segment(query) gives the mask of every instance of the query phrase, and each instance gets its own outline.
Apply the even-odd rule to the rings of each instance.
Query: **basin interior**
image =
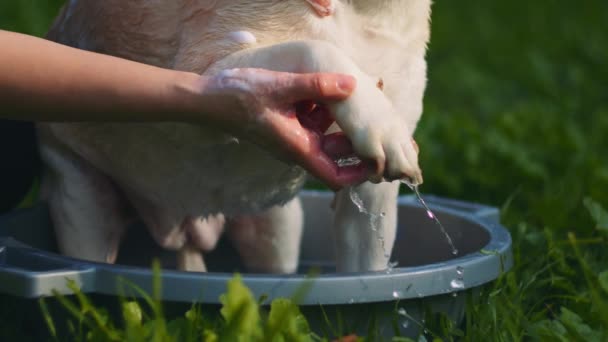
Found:
[[[398,267],[409,267],[426,265],[449,260],[481,250],[488,244],[490,237],[488,230],[471,218],[439,210],[434,213],[440,219],[459,253],[455,256],[444,235],[436,224],[428,218],[424,209],[412,204],[402,204],[398,210],[399,224],[397,236],[391,260],[398,263]],[[300,272],[305,273],[312,267],[319,269],[324,273],[334,272],[334,249],[332,231],[333,212],[330,206],[332,196],[302,196],[305,215],[305,227],[301,247]],[[0,221],[0,236],[10,236],[33,247],[53,252],[58,252],[46,206],[41,205],[32,209],[22,210],[3,217]],[[117,263],[125,265],[149,267],[152,258],[160,258],[164,267],[171,268],[175,266],[175,253],[163,250],[156,245],[143,226],[139,224],[130,228],[120,250]],[[222,239],[215,250],[204,257],[210,272],[246,272],[241,263],[238,255],[227,239]],[[5,251],[4,258],[11,258]]]

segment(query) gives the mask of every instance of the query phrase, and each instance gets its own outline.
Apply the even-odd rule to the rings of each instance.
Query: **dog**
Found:
[[[385,270],[395,237],[397,221],[396,213],[399,179],[405,177],[421,179],[416,152],[410,141],[422,112],[422,100],[426,85],[426,49],[430,34],[431,0],[72,0],[63,8],[48,34],[49,39],[69,46],[116,56],[161,67],[212,75],[228,72],[236,68],[259,68],[296,73],[317,72],[334,72],[354,75],[358,85],[350,98],[330,106],[338,128],[351,140],[355,153],[382,165],[385,173],[351,189],[343,189],[336,194],[333,230],[337,250],[336,261],[338,272]],[[41,156],[46,166],[43,189],[55,227],[60,251],[68,256],[101,262],[115,263],[121,239],[134,216],[141,218],[160,247],[178,251],[178,268],[188,271],[206,271],[203,254],[213,250],[220,236],[225,232],[242,258],[247,269],[253,272],[291,273],[297,270],[303,219],[302,207],[297,195],[308,176],[304,170],[271,157],[256,145],[230,137],[215,128],[183,123],[46,123],[38,125]],[[372,213],[384,213],[371,230],[369,217],[352,202],[353,193]]]

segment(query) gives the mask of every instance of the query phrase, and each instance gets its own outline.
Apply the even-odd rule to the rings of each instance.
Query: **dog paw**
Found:
[[[360,79],[357,89],[349,99],[337,105],[334,109],[336,121],[345,134],[350,138],[355,154],[365,160],[371,162],[374,168],[369,180],[375,183],[404,179],[414,184],[422,184],[422,173],[418,164],[418,153],[417,147],[412,138],[412,133],[408,126],[405,114],[396,112],[391,102],[387,99],[377,81]]]

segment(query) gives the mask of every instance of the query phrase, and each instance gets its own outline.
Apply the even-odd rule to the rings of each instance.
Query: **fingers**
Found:
[[[335,159],[346,156],[353,155],[354,151],[352,144],[343,132],[339,132],[337,133],[330,134],[323,137],[322,148],[324,152],[328,154],[328,156]]]
[[[342,166],[341,168],[335,160],[344,157],[353,155],[352,145],[346,136],[341,132],[325,136],[319,135],[315,135],[315,139],[320,139],[318,147],[309,152],[303,152],[299,157],[299,164],[306,169],[311,174],[323,182],[333,190],[338,190],[344,187],[363,182],[368,178],[372,168],[368,163],[364,162],[354,165]]]
[[[317,105],[313,102],[309,101],[305,101],[296,105],[296,112],[298,119],[303,127],[317,132],[322,135],[335,121],[325,106]]]
[[[347,186],[364,182],[368,178],[370,170],[365,162],[356,165],[343,167],[338,167],[333,159],[323,153],[319,153],[315,158],[311,158],[311,156],[304,156],[305,159],[299,163],[312,175],[324,183],[333,190],[336,191]]]
[[[288,103],[293,103],[308,100],[323,103],[329,101],[339,101],[348,98],[356,86],[356,81],[354,77],[346,75],[323,73],[314,73],[310,74],[290,74],[281,76],[287,78],[281,81],[284,85],[277,88],[278,96]]]

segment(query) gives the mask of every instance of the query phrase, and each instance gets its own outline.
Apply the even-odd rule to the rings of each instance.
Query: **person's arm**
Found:
[[[318,111],[303,112],[309,125],[303,125],[296,113],[302,102],[319,104],[347,99],[355,87],[355,80],[351,76],[332,74],[294,74],[255,69],[230,70],[211,77],[160,68],[105,55],[79,50],[34,37],[0,30],[0,118],[31,121],[130,122],[166,121],[195,123],[221,128],[230,133],[259,145],[280,159],[297,163],[334,189],[365,180],[368,173],[366,165],[339,168],[333,160],[352,152],[349,142],[344,136],[324,137],[321,127],[328,127],[333,121],[329,112],[319,116]],[[310,125],[311,120],[321,121]]]
[[[4,31],[0,31],[0,111],[3,118],[21,120],[44,121],[140,121],[181,120],[170,115],[185,115],[184,108],[180,108],[179,96],[185,96],[183,88],[197,80],[199,75],[189,73],[172,71],[105,55],[79,50],[27,35]]]

